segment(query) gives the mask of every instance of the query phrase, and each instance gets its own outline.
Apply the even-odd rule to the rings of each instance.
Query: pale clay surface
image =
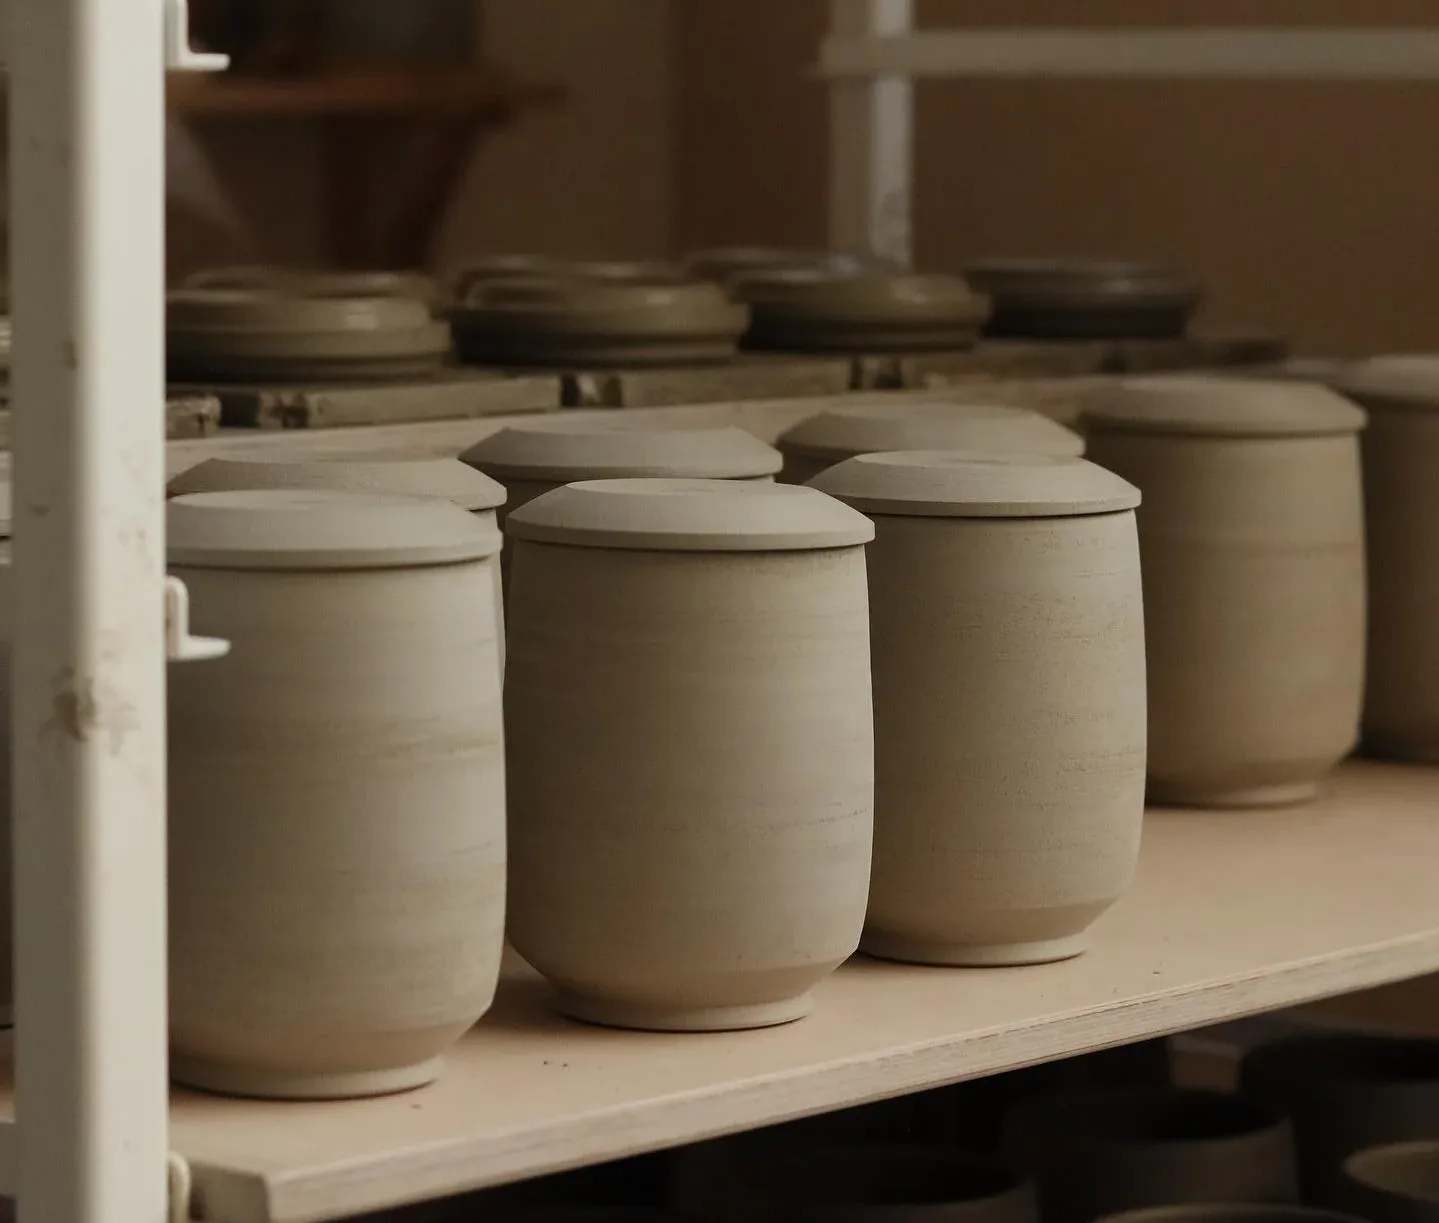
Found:
[[[517,541],[511,578],[511,636],[506,691],[510,809],[510,936],[517,949],[560,991],[560,1007],[576,1017],[621,1026],[663,1029],[743,1028],[785,1022],[808,1012],[810,990],[855,950],[863,922],[871,855],[873,787],[872,724],[864,552],[859,548],[738,554],[629,551]]]
[[[877,536],[869,551],[876,735],[876,813],[874,869],[863,947],[875,955],[930,963],[980,965],[1044,962],[1080,953],[1087,946],[1087,928],[1128,888],[1136,868],[1144,806],[1145,744],[1145,665],[1142,596],[1134,513],[1127,511],[1070,517],[1000,519],[875,515]]]
[[[418,1086],[438,1074],[440,1056],[488,1009],[497,980],[503,932],[505,851],[503,754],[490,560],[440,566],[322,573],[175,569],[190,589],[196,631],[229,638],[233,650],[225,660],[170,669],[170,986],[172,1065],[179,1081],[232,1093],[300,1097],[367,1095]]]
[[[1353,749],[1357,736],[1365,663],[1365,565],[1358,440],[1354,434],[1257,438],[1151,434],[1095,427],[1089,434],[1090,457],[1141,488],[1145,500],[1139,512],[1149,674],[1149,795],[1152,801],[1209,806],[1267,805],[1306,800],[1333,765]]]

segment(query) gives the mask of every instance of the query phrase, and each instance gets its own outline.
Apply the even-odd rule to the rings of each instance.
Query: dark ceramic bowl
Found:
[[[1342,1161],[1358,1150],[1416,1139],[1439,1138],[1439,1041],[1338,1034],[1301,1036],[1259,1046],[1245,1056],[1241,1069],[1241,1085],[1246,1094],[1288,1114],[1294,1130],[1302,1195],[1307,1202],[1333,1207],[1341,1204]]]
[[[894,1143],[866,1143],[794,1151],[772,1166],[774,1194],[780,1217],[812,1223],[1038,1223],[1033,1186],[1025,1175],[996,1157],[964,1152],[948,1146],[922,1146]]]
[[[1297,1206],[1218,1203],[1155,1207],[1105,1216],[1099,1223],[1363,1223],[1358,1217],[1333,1211]]]
[[[1373,1223],[1439,1223],[1439,1142],[1410,1142],[1373,1148],[1353,1154],[1344,1162],[1342,1194],[1346,1209]]]
[[[1168,1088],[1082,1089],[1038,1097],[1016,1105],[1005,1120],[1005,1144],[1008,1154],[1035,1174],[1045,1223],[1089,1223],[1100,1216],[1150,1206],[1219,1202],[1292,1203],[1298,1198],[1291,1131],[1283,1115],[1244,1096]]]
[[[964,268],[964,275],[973,288],[991,298],[992,310],[984,334],[998,338],[1069,339],[1157,339],[1182,337],[1201,296],[1198,289],[1162,265],[1126,260],[1018,259],[983,260]]]

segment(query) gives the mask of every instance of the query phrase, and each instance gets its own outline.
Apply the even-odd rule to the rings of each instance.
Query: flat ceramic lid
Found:
[[[243,265],[231,267],[208,269],[193,274],[184,281],[184,289],[203,289],[272,290],[300,296],[406,296],[428,301],[437,295],[438,285],[434,278],[420,271],[345,271],[258,265]]]
[[[898,450],[961,450],[985,452],[1018,452],[1078,457],[1085,450],[1082,437],[1058,423],[1031,409],[983,403],[912,403],[856,405],[831,409],[797,424],[778,439],[781,451],[821,458],[845,458],[858,454]]]
[[[1395,354],[1379,356],[1349,364],[1339,374],[1334,382],[1336,389],[1375,406],[1421,410],[1439,410],[1439,354]]]
[[[1164,265],[1134,260],[1110,259],[1002,258],[977,261],[963,269],[966,280],[976,289],[1003,302],[1044,302],[1076,299],[1091,300],[1114,298],[1130,301],[1158,301],[1198,299],[1198,290]]]
[[[1107,470],[1078,457],[981,453],[947,450],[890,452],[860,455],[830,468],[809,482],[809,486],[827,493],[864,512],[904,516],[992,518],[1080,516],[1131,510],[1140,504],[1141,491]]]
[[[744,552],[848,547],[863,544],[874,538],[874,525],[859,512],[811,488],[773,483],[694,479],[618,479],[586,481],[567,485],[537,497],[508,516],[506,533],[522,540],[594,547],[648,550]]]
[[[273,489],[201,493],[173,499],[167,506],[167,560],[173,565],[220,569],[309,570],[389,568],[458,562],[493,555],[501,546],[500,534],[463,509],[444,500],[328,491]]]
[[[346,455],[270,455],[262,457],[220,457],[208,459],[171,479],[166,489],[170,496],[241,489],[327,489],[337,491],[442,498],[471,511],[493,509],[503,504],[507,494],[501,484],[455,458],[397,453],[393,454],[367,454],[362,458]]]
[[[594,276],[567,275],[562,270],[520,277],[484,279],[474,282],[456,312],[458,322],[504,329],[601,331],[654,333],[739,334],[747,327],[748,309],[732,300],[720,285],[671,275]]]
[[[568,420],[565,415],[509,426],[480,441],[460,456],[461,461],[501,480],[508,477],[553,481],[626,477],[685,477],[731,479],[757,478],[779,472],[783,462],[778,450],[736,427],[677,428],[629,423],[621,411],[602,419]]]
[[[730,285],[738,297],[765,311],[783,310],[830,317],[877,319],[923,317],[981,319],[987,311],[987,303],[959,277],[871,270],[853,274],[812,267],[764,271],[734,279]]]
[[[766,272],[800,269],[818,269],[842,275],[853,275],[868,271],[888,268],[888,264],[878,257],[846,252],[790,248],[742,247],[717,248],[693,252],[686,257],[684,267],[694,276],[723,281],[734,277]]]
[[[1094,392],[1083,408],[1082,419],[1087,428],[1114,428],[1137,432],[1249,437],[1322,435],[1354,433],[1365,427],[1366,414],[1342,396],[1317,384],[1293,381],[1254,381],[1193,375],[1176,375],[1126,379]]]
[[[428,305],[417,298],[403,296],[338,294],[300,297],[267,289],[189,289],[170,293],[167,300],[167,326],[172,332],[215,331],[281,333],[354,332],[410,330],[432,327],[433,321]]]

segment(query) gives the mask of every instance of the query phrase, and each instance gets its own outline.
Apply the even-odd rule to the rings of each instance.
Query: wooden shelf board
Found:
[[[1251,813],[1152,813],[1136,887],[1095,929],[1093,951],[1069,963],[1020,969],[948,970],[854,961],[820,989],[815,1013],[794,1025],[757,1032],[713,1035],[660,1035],[601,1030],[569,1023],[550,1013],[544,984],[520,963],[508,966],[495,1009],[452,1053],[442,1081],[423,1091],[373,1101],[315,1104],[247,1102],[177,1092],[172,1109],[172,1145],[192,1162],[207,1218],[223,1223],[306,1223],[520,1179],[1205,1025],[1439,970],[1439,907],[1434,904],[1433,863],[1439,856],[1439,771],[1355,762],[1340,770],[1324,800],[1307,808]]]
[[[357,68],[325,71],[303,76],[260,76],[235,73],[207,74],[171,74],[168,84],[169,104],[180,114],[198,117],[416,117],[508,112],[558,101],[564,91],[556,85],[519,81],[493,66],[479,64],[453,68]]]

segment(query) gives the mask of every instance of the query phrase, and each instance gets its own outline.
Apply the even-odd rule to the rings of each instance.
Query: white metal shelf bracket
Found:
[[[229,57],[223,54],[193,51],[190,44],[188,0],[166,0],[165,19],[165,65],[169,70],[204,72],[221,71],[229,67]]]

